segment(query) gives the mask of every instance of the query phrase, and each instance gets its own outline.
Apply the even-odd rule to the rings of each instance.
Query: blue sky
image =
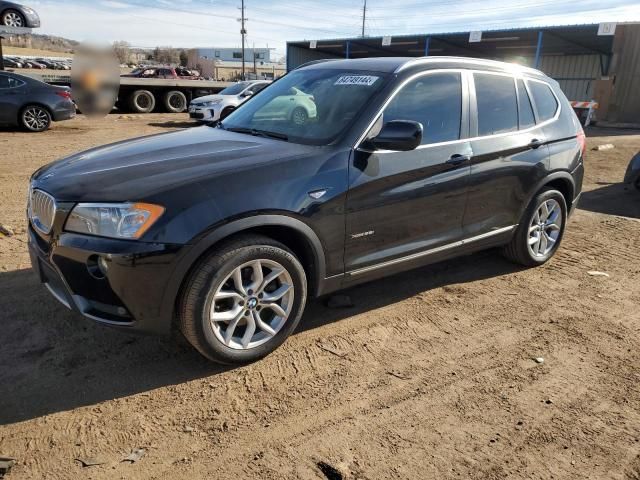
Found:
[[[42,24],[41,32],[79,40],[105,41],[124,40],[135,46],[169,45],[178,47],[213,46],[239,46],[240,40],[238,19],[240,0],[25,0],[41,14]],[[509,1],[433,0],[368,0],[366,34],[373,36],[414,33],[430,33],[559,24],[597,23],[605,21],[640,21],[640,2],[636,0],[516,0]],[[284,55],[286,40],[318,39],[360,35],[361,29],[362,0],[245,0],[249,45],[274,47],[279,55]]]

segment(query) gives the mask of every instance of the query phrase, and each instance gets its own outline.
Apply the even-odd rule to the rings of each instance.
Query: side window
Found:
[[[409,120],[421,123],[424,129],[422,144],[429,144],[455,140],[459,139],[462,111],[462,96],[461,77],[460,73],[436,73],[426,75],[412,81],[403,87],[386,108],[383,115],[384,122],[395,120]]]
[[[473,73],[476,93],[478,123],[478,135],[483,136],[514,131],[518,130],[518,112],[514,79],[510,76]]]
[[[533,98],[540,121],[545,121],[554,117],[558,107],[558,103],[549,86],[544,83],[536,81],[528,81],[527,83]]]
[[[531,102],[524,84],[523,80],[519,79],[517,80],[519,115],[519,129],[526,129],[535,125],[535,120]]]

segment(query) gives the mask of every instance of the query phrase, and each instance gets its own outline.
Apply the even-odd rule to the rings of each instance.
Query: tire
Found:
[[[42,132],[50,128],[52,120],[51,114],[46,108],[39,105],[28,105],[21,110],[19,118],[19,122],[22,127],[31,132]]]
[[[150,91],[146,90],[137,90],[132,93],[129,98],[129,105],[131,110],[136,113],[150,113],[154,110],[156,101],[154,95]]]
[[[503,253],[506,258],[516,263],[526,266],[536,266],[541,265],[548,261],[559,248],[567,222],[567,208],[565,199],[561,192],[552,188],[545,188],[536,195],[527,208],[509,244],[504,247]],[[548,217],[544,218],[548,210]]]
[[[178,91],[170,91],[165,94],[164,99],[164,106],[167,112],[172,113],[180,113],[184,112],[187,108],[188,104],[186,96],[182,92]]]
[[[291,122],[299,126],[304,125],[308,122],[308,114],[305,108],[301,107],[296,107],[291,114]]]
[[[180,298],[178,313],[178,327],[189,342],[206,358],[222,364],[241,364],[255,361],[269,354],[282,344],[298,325],[306,303],[307,283],[305,271],[298,259],[287,247],[267,237],[256,235],[245,235],[230,241],[200,261],[186,283]],[[256,290],[257,261],[265,282],[282,268],[282,273]],[[266,304],[277,305],[285,315],[279,315]],[[243,294],[239,294],[238,282],[242,283]],[[272,304],[266,300],[270,294],[274,298]],[[251,331],[250,323],[255,326],[255,333]]]
[[[3,12],[1,17],[2,25],[14,27],[26,27],[26,20],[24,16],[19,11],[12,9],[8,9]]]

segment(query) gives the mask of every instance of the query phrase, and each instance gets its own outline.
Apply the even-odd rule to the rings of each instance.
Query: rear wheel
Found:
[[[145,90],[137,90],[130,95],[129,101],[129,105],[132,111],[138,113],[149,113],[153,111],[155,107],[155,98],[153,94],[149,91]]]
[[[178,319],[180,328],[185,337],[198,351],[211,360],[226,364],[251,362],[260,359],[275,350],[293,332],[300,320],[306,302],[307,284],[304,269],[294,254],[283,245],[267,237],[251,235],[240,237],[226,244],[199,263],[186,285],[181,299]]]
[[[12,9],[10,9],[3,12],[2,17],[2,24],[6,26],[13,27],[26,27],[26,21],[23,15],[19,12]]]
[[[548,188],[539,192],[532,201],[525,212],[517,229],[511,241],[504,249],[505,256],[512,261],[527,266],[535,266],[543,264],[555,254],[561,242],[567,219],[567,207],[563,194],[557,190]]]
[[[52,119],[49,111],[45,108],[38,105],[29,105],[22,110],[20,116],[20,124],[26,129],[33,132],[41,132],[46,130],[50,127]]]
[[[181,113],[185,111],[187,107],[187,99],[183,92],[177,91],[168,91],[164,97],[164,105],[167,112],[172,113]]]

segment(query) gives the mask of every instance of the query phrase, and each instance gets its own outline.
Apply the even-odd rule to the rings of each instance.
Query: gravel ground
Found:
[[[640,149],[640,132],[590,129],[588,146],[613,142],[615,150],[587,153],[585,192],[556,257],[543,267],[521,270],[492,250],[413,271],[348,290],[355,307],[329,310],[321,301],[311,302],[298,332],[271,356],[257,363],[233,370],[209,364],[189,347],[170,339],[131,336],[95,325],[66,311],[40,286],[30,268],[26,245],[24,207],[29,175],[40,166],[69,153],[115,140],[188,126],[186,116],[153,114],[144,116],[110,116],[102,120],[77,119],[55,125],[49,132],[34,135],[12,130],[0,130],[0,224],[10,225],[17,234],[0,238],[0,320],[2,328],[0,355],[0,455],[18,460],[6,479],[173,479],[178,478],[335,479],[339,478],[618,479],[640,479],[640,194],[620,185],[628,159]],[[137,448],[146,450],[136,463],[121,461]],[[97,459],[101,465],[85,467],[76,459]],[[592,269],[608,273],[609,277],[588,275]]]

